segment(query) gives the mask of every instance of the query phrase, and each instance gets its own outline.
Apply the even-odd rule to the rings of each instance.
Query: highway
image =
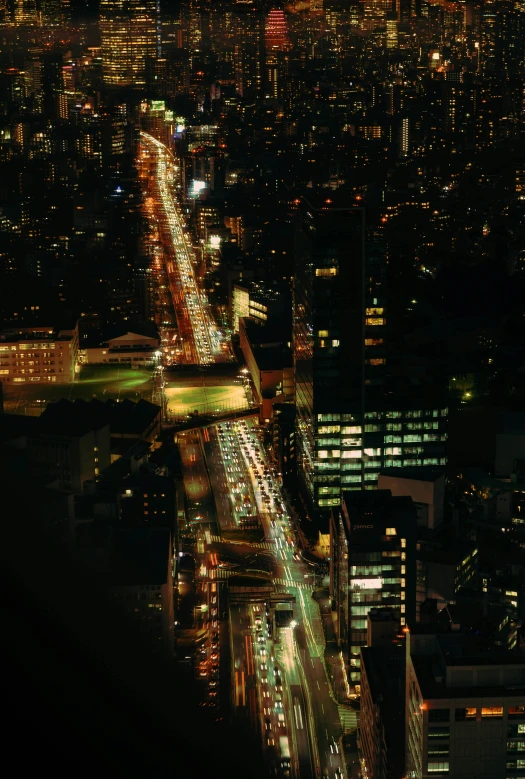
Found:
[[[303,778],[316,777],[340,779],[344,770],[339,744],[341,729],[338,707],[332,696],[324,664],[324,637],[318,605],[311,595],[313,587],[311,569],[303,562],[294,545],[294,539],[275,468],[268,461],[253,419],[229,422],[207,428],[203,433],[203,444],[217,508],[218,525],[222,531],[236,526],[243,513],[235,511],[239,503],[232,488],[240,489],[243,496],[249,496],[251,510],[264,532],[264,540],[251,542],[226,541],[217,536],[208,547],[227,563],[218,563],[234,571],[222,571],[223,576],[235,574],[234,557],[241,562],[261,555],[269,563],[276,592],[295,595],[294,614],[295,628],[280,628],[279,636],[266,637],[263,648],[276,662],[269,662],[265,678],[256,672],[259,708],[270,710],[261,704],[267,691],[274,696],[276,685],[274,667],[282,669],[279,678],[291,760],[289,769],[281,767],[277,742],[266,742],[267,758],[276,765],[280,776],[287,769],[294,776]],[[262,657],[257,657],[259,635],[252,625],[251,632],[257,668],[264,664]],[[242,648],[237,635],[233,650],[241,663]],[[234,637],[241,627],[230,614],[230,628]],[[244,636],[251,634],[246,621],[243,625]],[[269,720],[274,731],[273,713]],[[224,553],[229,548],[234,558]],[[244,612],[243,621],[248,619],[248,612]]]
[[[142,171],[141,178],[147,182],[150,197],[146,202],[148,217],[155,222],[163,249],[164,260],[179,332],[182,362],[193,364],[208,364],[229,359],[229,348],[222,333],[214,321],[206,295],[200,288],[195,271],[195,260],[191,240],[173,189],[173,174],[175,163],[172,153],[165,145],[147,133],[140,132],[141,150],[138,163]]]

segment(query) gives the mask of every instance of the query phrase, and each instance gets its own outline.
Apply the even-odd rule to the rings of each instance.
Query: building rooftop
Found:
[[[525,656],[518,652],[496,651],[488,653],[476,651],[472,636],[461,631],[443,632],[436,631],[435,626],[417,624],[412,627],[409,635],[411,659],[418,678],[422,693],[425,698],[477,698],[502,696],[524,698],[525,692]],[[476,676],[468,669],[477,670]]]
[[[258,367],[260,371],[281,370],[287,368],[292,368],[293,364],[293,357],[290,348],[270,347],[261,347],[251,348]]]
[[[118,530],[114,533],[111,544],[109,563],[110,580],[114,586],[164,585],[168,580],[168,572],[171,550],[170,531],[165,528],[142,528],[122,529]]]
[[[4,413],[0,415],[0,444],[8,444],[18,438],[33,434],[38,424],[38,418],[17,414],[10,414]]]
[[[128,399],[119,402],[113,399],[109,399],[104,402],[94,399],[88,402],[78,399],[73,402],[62,398],[57,402],[48,405],[40,418],[40,430],[49,434],[82,435],[88,431],[109,425],[111,435],[133,435],[140,437],[144,432],[155,420],[160,413],[160,407],[143,399],[135,403]]]
[[[262,347],[278,347],[288,338],[288,334],[283,331],[282,324],[274,320],[264,325],[257,324],[246,318],[243,321],[246,335],[249,342],[253,348]]]
[[[393,496],[390,490],[343,490],[342,496],[344,503],[349,511],[354,515],[360,515],[365,514],[371,518],[382,518],[386,519],[385,510],[390,514],[400,511],[412,510],[414,505],[411,496]]]
[[[405,645],[390,645],[392,646],[366,647],[361,648],[361,661],[365,671],[373,703],[380,707],[386,745],[389,752],[389,758],[390,768],[399,768],[402,772],[404,764],[404,744],[405,714],[404,708],[405,664]]]
[[[444,476],[444,471],[430,467],[408,468],[388,468],[381,470],[381,475],[392,477],[432,483],[437,481]]]
[[[13,343],[23,341],[30,341],[37,342],[44,341],[70,341],[73,337],[73,330],[61,330],[51,327],[29,327],[25,328],[11,328],[5,329],[0,332],[0,342],[8,342]]]

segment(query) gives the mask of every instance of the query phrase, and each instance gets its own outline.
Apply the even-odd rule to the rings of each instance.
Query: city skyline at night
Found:
[[[525,779],[525,0],[0,0],[0,481],[5,502],[1,543],[8,574],[6,697],[9,757],[20,773],[136,775],[308,779]],[[30,737],[32,748],[13,750]]]

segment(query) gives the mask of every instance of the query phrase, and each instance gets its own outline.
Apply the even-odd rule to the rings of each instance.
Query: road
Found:
[[[228,360],[231,354],[223,333],[214,321],[206,295],[200,288],[195,271],[195,259],[191,239],[173,189],[173,176],[175,161],[171,152],[165,145],[147,133],[140,132],[141,148],[139,160],[143,172],[142,178],[147,180],[150,196],[146,201],[146,210],[149,218],[155,222],[160,238],[170,291],[177,320],[180,342],[180,361],[192,364],[207,364]],[[168,365],[171,361],[171,343],[166,359]]]
[[[318,605],[312,597],[313,582],[311,570],[300,558],[281,493],[278,473],[269,463],[258,435],[257,423],[252,419],[225,423],[208,428],[203,434],[203,442],[217,507],[218,524],[222,531],[240,526],[236,508],[239,504],[233,489],[242,489],[242,495],[249,495],[252,511],[264,533],[264,541],[226,543],[217,536],[211,539],[210,548],[231,567],[231,558],[223,553],[227,546],[238,560],[253,559],[254,555],[262,556],[270,567],[276,591],[295,595],[294,618],[296,624],[293,629],[280,629],[280,641],[274,644],[273,639],[264,647],[282,668],[283,705],[291,755],[291,770],[294,776],[339,778],[344,767],[339,745],[341,729],[338,707],[332,696],[324,664],[324,634]],[[257,677],[259,702],[264,700],[266,688],[274,695],[275,676],[269,669],[265,679]],[[267,758],[279,761],[279,754],[275,758],[276,743],[266,743]],[[252,642],[257,642],[257,631],[252,628]],[[235,622],[230,615],[231,629],[235,632]],[[259,647],[254,643],[256,657]]]

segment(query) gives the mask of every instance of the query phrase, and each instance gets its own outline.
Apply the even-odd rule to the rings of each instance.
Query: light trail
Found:
[[[184,231],[184,226],[179,207],[172,192],[172,170],[174,163],[173,156],[165,145],[149,134],[141,132],[141,142],[155,160],[155,169],[154,182],[157,197],[155,199],[160,212],[158,216],[164,239],[168,241],[174,253],[175,262],[168,260],[166,264],[170,280],[176,287],[172,291],[174,306],[179,316],[189,324],[189,333],[184,327],[186,342],[190,336],[192,343],[187,357],[189,362],[195,359],[198,364],[209,364],[224,358],[224,340],[211,314],[206,296],[199,288],[194,268],[194,254],[188,238]]]

